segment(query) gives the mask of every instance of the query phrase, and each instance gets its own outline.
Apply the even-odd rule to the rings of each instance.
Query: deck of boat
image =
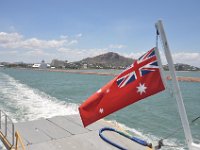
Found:
[[[86,128],[83,127],[79,116],[77,115],[72,115],[68,116],[59,116],[47,119],[42,119],[34,121],[24,122],[15,124],[15,130],[20,132],[23,141],[25,146],[27,150],[67,150],[65,149],[74,150],[112,150],[116,148],[103,141],[99,136],[99,129],[103,127],[111,127],[113,126],[105,121],[101,120],[91,125]],[[127,149],[142,150],[146,150],[147,148],[129,140],[115,133],[111,132],[105,132],[104,134],[110,139],[115,141],[122,146],[126,147]]]

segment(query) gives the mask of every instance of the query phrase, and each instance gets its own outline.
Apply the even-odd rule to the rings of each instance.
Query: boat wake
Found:
[[[24,84],[17,80],[6,74],[0,73],[0,109],[5,111],[13,120],[14,122],[35,120],[41,118],[48,118],[56,116],[68,115],[77,114],[78,112],[78,105],[73,103],[67,103],[63,101],[61,101],[43,92],[28,86],[28,85]]]

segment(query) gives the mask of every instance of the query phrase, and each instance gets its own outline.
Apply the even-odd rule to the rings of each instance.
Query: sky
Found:
[[[156,46],[156,36],[155,23],[160,19],[162,19],[169,44],[175,63],[186,63],[200,68],[200,1],[198,0],[19,0],[15,1],[11,0],[0,0],[0,62],[14,62],[37,63],[43,60],[50,63],[52,59],[67,60],[70,62],[80,60],[87,57],[91,57],[108,52],[115,52],[127,57],[137,58],[147,51]],[[162,46],[159,40],[159,47],[163,63],[166,63]]]

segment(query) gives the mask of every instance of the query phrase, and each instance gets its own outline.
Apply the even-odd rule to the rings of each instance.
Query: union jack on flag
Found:
[[[133,64],[128,67],[118,78],[116,81],[119,88],[121,88],[138,79],[151,72],[153,72],[159,69],[159,68],[155,52],[155,48],[152,49],[143,55],[137,60],[135,60]]]

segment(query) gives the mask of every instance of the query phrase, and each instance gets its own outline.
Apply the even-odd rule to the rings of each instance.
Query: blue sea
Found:
[[[0,68],[0,109],[6,112],[14,122],[20,122],[32,120],[36,120],[42,118],[47,118],[55,116],[65,115],[78,114],[78,106],[88,98],[92,94],[113,78],[113,76],[88,75],[60,72],[56,72],[40,71],[24,69]],[[160,139],[164,138],[173,133],[179,128],[181,128],[181,124],[177,108],[175,97],[173,93],[172,85],[171,81],[167,81],[167,89],[163,92],[140,101],[106,117],[105,120],[114,123],[135,136],[139,137],[155,144]],[[200,115],[200,83],[196,82],[179,82],[181,89],[188,117],[189,122]],[[164,144],[169,145],[162,148],[168,150],[173,149],[186,149],[184,134],[182,128],[176,134],[169,136],[164,142]],[[191,129],[194,140],[200,144],[200,119],[191,124]],[[178,76],[200,77],[200,72],[177,72]],[[95,71],[103,73],[119,73],[122,71],[116,70],[89,70],[94,72]],[[169,74],[167,71],[165,74]]]

